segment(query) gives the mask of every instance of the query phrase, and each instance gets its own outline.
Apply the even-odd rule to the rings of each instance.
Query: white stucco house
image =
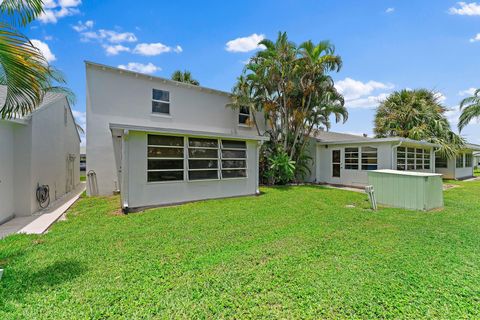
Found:
[[[365,187],[368,183],[367,171],[371,170],[386,169],[441,173],[444,179],[465,179],[473,176],[473,151],[480,151],[480,145],[467,144],[461,154],[455,159],[444,159],[437,154],[439,146],[431,143],[396,137],[392,138],[374,138],[334,132],[319,132],[312,140],[310,144],[310,153],[313,160],[310,177],[307,179],[311,182],[358,187]]]
[[[36,195],[37,185],[48,185],[50,200],[52,202],[74,189],[79,183],[79,155],[80,137],[68,101],[64,95],[51,93],[46,95],[42,104],[28,116],[14,120],[0,120],[0,224],[14,217],[28,216],[40,210]],[[0,85],[0,105],[4,104],[6,92],[6,88]]]
[[[258,194],[258,169],[259,147],[266,138],[257,134],[257,130],[247,125],[248,111],[235,111],[225,106],[231,101],[229,93],[111,67],[86,61],[87,95],[87,138],[86,151],[89,180],[87,188],[89,194],[110,195],[120,190],[122,207],[125,213],[148,207],[206,199]]]

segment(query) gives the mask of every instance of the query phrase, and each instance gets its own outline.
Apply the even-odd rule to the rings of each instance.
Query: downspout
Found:
[[[257,141],[256,156],[256,192],[255,190],[256,195],[259,195],[260,193],[259,187],[260,171],[260,163],[259,165],[260,151],[261,147],[263,144],[263,140],[259,141]]]
[[[128,157],[129,153],[128,152],[128,140],[129,130],[124,130],[122,140],[122,161],[121,159],[122,172],[121,191],[121,195],[122,209],[125,214],[129,214],[129,191],[128,184],[129,186]]]
[[[401,141],[396,145],[394,145],[392,149],[391,160],[391,167],[394,171],[396,167],[395,165],[394,167],[394,163],[395,153],[396,149],[402,145],[403,143],[403,141]]]
[[[431,166],[432,172],[433,173],[435,173],[436,163],[436,153],[442,149],[440,148],[439,147],[436,151],[435,148],[433,148],[434,152],[433,153],[433,159],[431,159],[432,167]],[[448,169],[448,159],[447,161],[447,171]]]

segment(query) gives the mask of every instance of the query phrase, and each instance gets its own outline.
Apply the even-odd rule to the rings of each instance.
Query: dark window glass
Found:
[[[225,178],[241,178],[246,177],[246,170],[222,170],[222,177]]]
[[[153,89],[153,97],[152,95],[153,100],[159,100],[169,102],[169,92],[164,90]]]
[[[168,158],[183,158],[184,154],[182,148],[174,148],[154,147],[148,147],[148,157],[156,157],[163,158],[161,157]]]
[[[218,158],[218,150],[214,149],[190,149],[188,150],[189,154],[189,157],[192,158]]]
[[[236,149],[246,149],[246,142],[244,141],[225,140],[224,140],[222,140],[222,147],[227,149],[231,148]]]
[[[213,148],[217,148],[218,146],[218,140],[214,139],[194,138],[189,138],[189,146],[192,147],[198,147]]]
[[[371,158],[365,159],[367,158],[362,158],[362,164],[377,164],[377,159],[375,158]]]
[[[152,112],[155,113],[169,114],[170,113],[169,109],[170,105],[169,103],[154,101],[152,101]]]
[[[244,150],[222,150],[222,158],[228,159],[231,158],[246,158],[246,151]]]
[[[240,114],[239,117],[239,123],[242,124],[248,124],[249,118],[251,118],[247,115],[244,115]]]
[[[242,106],[241,108],[240,106],[239,113],[244,114],[245,114],[249,115],[250,113],[250,111],[248,107]]]
[[[356,170],[358,170],[359,167],[358,164],[346,164],[345,167],[345,169]]]
[[[376,164],[369,164],[367,165],[362,165],[362,170],[377,170],[377,168],[378,168]]]
[[[148,144],[151,145],[173,146],[183,146],[184,144],[184,138],[182,137],[169,136],[157,135],[148,135]]]
[[[223,160],[222,163],[222,168],[228,169],[235,168],[246,168],[246,161],[244,160]]]
[[[184,161],[182,160],[167,160],[169,159],[164,160],[152,159],[148,159],[148,169],[150,170],[171,169],[183,169],[184,165]]]
[[[213,169],[218,168],[218,161],[216,160],[189,160],[189,169]]]
[[[177,181],[182,180],[184,179],[183,175],[183,171],[151,171],[149,172],[148,173],[148,182],[167,181]]]
[[[218,179],[218,171],[216,170],[207,170],[203,171],[189,171],[189,180],[197,180],[214,179]]]

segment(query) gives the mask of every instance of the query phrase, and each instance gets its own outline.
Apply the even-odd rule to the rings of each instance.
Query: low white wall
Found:
[[[13,181],[14,159],[13,155],[14,129],[15,124],[0,120],[0,223],[1,223],[11,218],[14,214],[14,199],[13,197],[14,193]]]
[[[237,179],[230,179],[210,181],[202,181],[152,182],[147,182],[147,134],[142,132],[130,132],[127,139],[128,147],[128,204],[130,208],[161,205],[165,204],[216,198],[256,194],[256,187],[257,171],[258,169],[256,160],[257,156],[257,141],[251,141],[247,142],[247,178]]]

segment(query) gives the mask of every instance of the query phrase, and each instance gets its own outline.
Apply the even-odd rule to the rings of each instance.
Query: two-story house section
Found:
[[[266,138],[257,134],[257,130],[248,124],[248,110],[234,110],[226,106],[232,100],[229,93],[88,62],[86,66],[87,90],[87,170],[90,174],[89,193],[96,192],[100,195],[109,195],[120,190],[122,206],[125,212],[148,207],[206,199],[258,194],[259,168],[259,147]]]

